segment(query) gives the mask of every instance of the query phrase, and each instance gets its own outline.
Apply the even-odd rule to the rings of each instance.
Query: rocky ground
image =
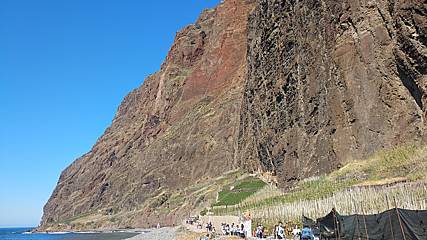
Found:
[[[128,240],[198,240],[202,237],[203,237],[205,233],[195,232],[186,230],[184,227],[164,227],[166,228],[156,229],[151,231],[147,233],[143,233],[134,237],[127,239]],[[234,240],[239,239],[241,238],[234,237],[218,236],[212,239],[217,240]]]
[[[167,228],[155,229],[146,233],[142,233],[138,235],[128,239],[129,240],[155,240],[164,239],[171,240],[176,239],[176,235],[178,230],[175,226],[175,228],[169,227],[165,227]]]

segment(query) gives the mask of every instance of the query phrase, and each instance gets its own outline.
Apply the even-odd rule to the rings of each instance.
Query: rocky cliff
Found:
[[[426,102],[427,40],[426,3],[413,0],[346,0],[342,1],[322,0],[226,0],[214,9],[204,11],[195,24],[188,26],[178,33],[161,70],[147,78],[142,86],[132,92],[124,99],[111,125],[88,153],[78,159],[62,173],[57,186],[45,207],[41,229],[66,228],[81,229],[117,227],[144,227],[160,222],[168,224],[176,223],[184,216],[206,203],[205,198],[192,199],[187,191],[189,186],[200,192],[198,184],[220,176],[225,172],[240,167],[247,170],[272,173],[281,185],[338,168],[343,161],[360,158],[379,149],[411,141],[424,140]]]
[[[121,104],[111,125],[88,153],[78,159],[62,173],[57,186],[45,207],[42,222],[42,228],[69,228],[80,229],[110,227],[144,227],[162,222],[170,224],[179,220],[179,216],[188,215],[190,210],[196,207],[193,199],[186,201],[188,205],[175,208],[169,207],[169,200],[178,190],[207,178],[220,175],[234,167],[234,154],[237,148],[237,138],[239,123],[239,113],[244,79],[246,71],[246,41],[247,19],[254,2],[249,0],[227,0],[214,9],[204,11],[195,24],[186,27],[178,33],[165,61],[161,66],[161,70],[145,79],[143,85],[129,94]],[[154,211],[162,206],[162,212]]]
[[[239,160],[250,169],[272,172],[282,184],[330,171],[340,166],[342,161],[361,158],[378,150],[398,144],[423,139],[425,129],[427,69],[427,11],[425,2],[414,0],[347,0],[343,1],[325,0],[261,0],[249,19],[248,46],[248,71],[241,113],[239,140]]]

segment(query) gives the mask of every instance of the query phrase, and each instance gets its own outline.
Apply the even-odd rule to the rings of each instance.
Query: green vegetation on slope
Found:
[[[264,187],[266,183],[259,179],[254,177],[248,177],[236,182],[232,184],[224,186],[222,190],[218,193],[218,197],[217,201],[213,206],[221,206],[234,205],[239,203],[259,190]]]
[[[290,204],[303,201],[318,200],[328,198],[339,192],[352,187],[359,186],[375,186],[390,185],[402,182],[411,182],[427,180],[427,146],[412,144],[381,151],[364,160],[350,161],[346,163],[344,167],[328,175],[300,182],[295,187],[291,192],[280,194],[272,193],[271,197],[255,198],[249,198],[245,201],[234,201],[235,206],[230,206],[226,208],[214,208],[215,214],[226,214],[246,211],[251,209],[282,204]],[[268,193],[263,194],[268,196]]]
[[[425,173],[427,169],[426,159],[427,155],[427,147],[413,144],[396,147],[388,150],[383,150],[377,153],[365,160],[359,160],[351,161],[346,164],[342,168],[316,180],[303,182],[299,183],[295,191],[283,196],[283,202],[291,202],[297,200],[310,200],[323,198],[331,195],[335,192],[354,186],[367,186],[393,184],[398,182],[422,180],[427,178]]]
[[[427,154],[427,147],[413,144],[396,147],[389,150],[383,150],[365,160],[354,161],[350,162],[340,169],[329,175],[332,180],[353,179],[361,183],[365,181],[376,181],[397,178],[402,178],[410,181],[423,180],[427,179],[427,177],[425,173],[427,169],[427,164],[426,160]]]

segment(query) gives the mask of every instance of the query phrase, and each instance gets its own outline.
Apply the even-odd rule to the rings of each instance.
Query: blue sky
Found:
[[[199,13],[205,8],[215,6],[220,0],[170,0],[156,1],[134,0],[37,0],[0,0],[0,179],[0,227],[15,226],[36,226],[40,220],[43,206],[49,197],[59,177],[60,172],[75,159],[89,150],[111,121],[120,102],[127,93],[141,84],[147,75],[158,70],[172,43],[176,32],[184,26],[195,21]]]

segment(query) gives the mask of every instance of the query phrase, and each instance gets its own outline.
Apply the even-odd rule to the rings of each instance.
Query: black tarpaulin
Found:
[[[317,219],[318,224],[320,228],[321,235],[323,238],[330,239],[338,239],[341,227],[338,221],[339,214],[334,210],[336,209],[332,209],[332,211],[324,217],[322,218]]]
[[[324,239],[328,239],[357,240],[361,239],[378,240],[427,240],[427,210],[409,210],[394,208],[378,214],[368,215],[360,215],[358,214],[346,216],[340,215],[334,210],[324,217],[317,220],[318,224],[320,225],[321,233]]]
[[[314,220],[303,215],[302,218],[302,222],[304,226],[308,226],[312,228],[316,225],[316,222]]]

